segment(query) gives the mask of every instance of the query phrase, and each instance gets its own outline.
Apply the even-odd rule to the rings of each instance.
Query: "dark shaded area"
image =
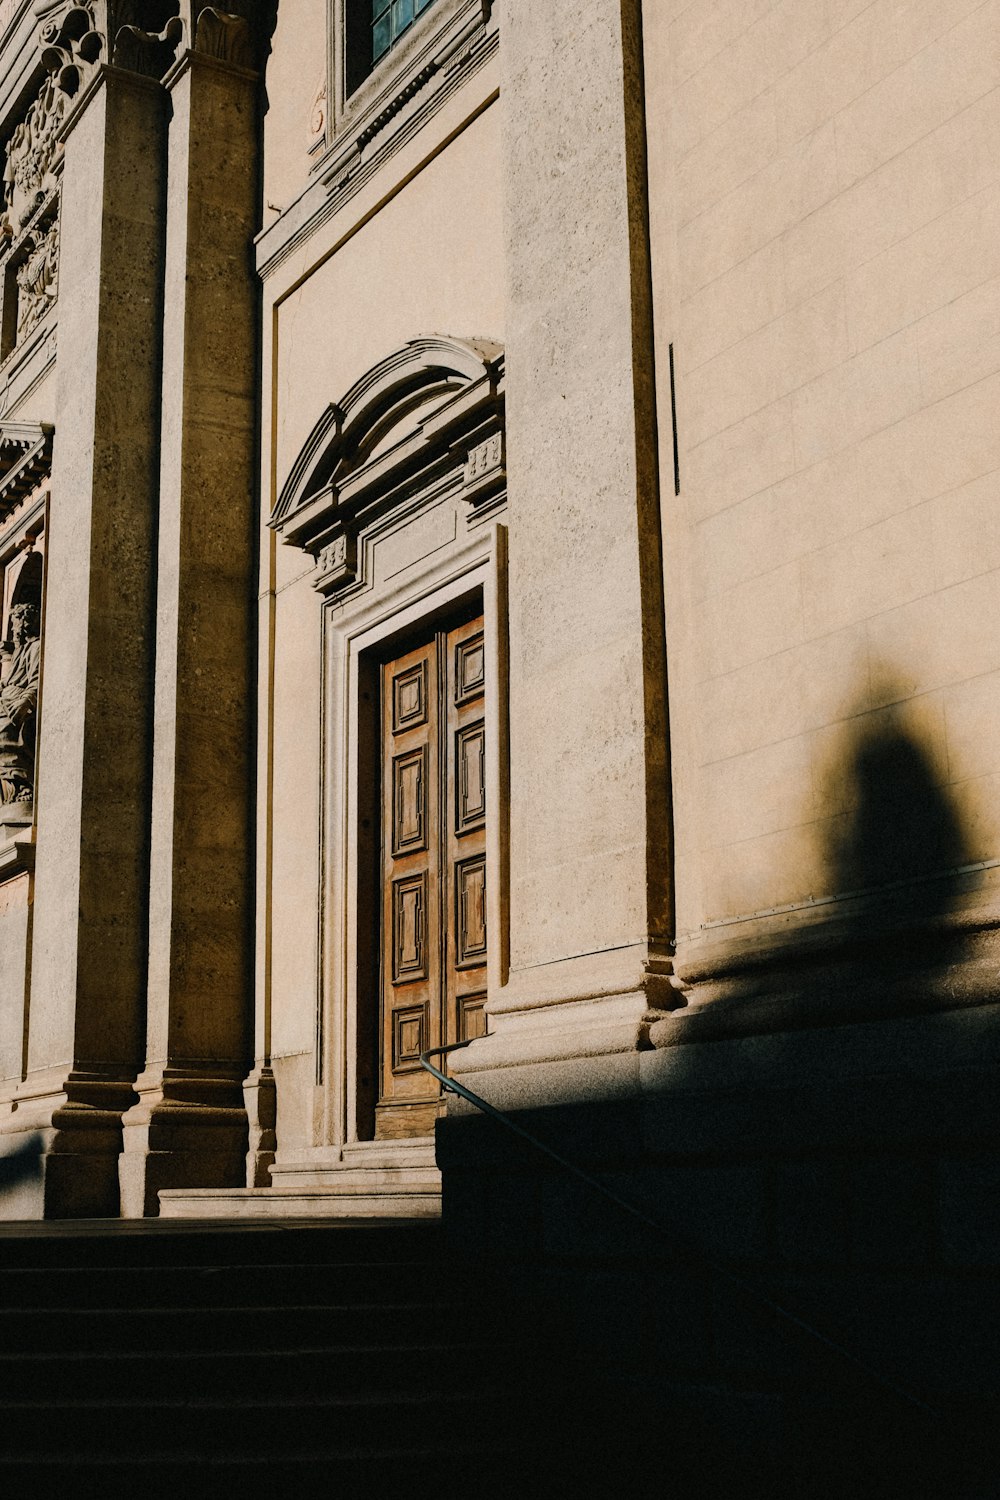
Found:
[[[927,753],[913,737],[892,726],[867,725],[862,729],[853,750],[851,776],[858,797],[843,841],[831,850],[835,890],[848,891],[885,885],[950,870],[967,862],[968,855],[957,817],[937,784]],[[946,879],[910,896],[920,910],[926,904],[936,910],[945,904],[953,883]]]
[[[957,908],[970,882],[962,869],[976,858],[930,749],[892,706],[859,714],[844,722],[842,751],[830,775],[846,793],[849,809],[830,832],[823,860],[830,873],[828,889],[842,897],[846,914],[836,935],[848,948],[861,946],[863,958],[873,963],[872,976],[880,983],[907,973],[928,977],[932,968],[961,961],[955,946],[927,941],[930,933],[942,934],[947,920]],[[884,668],[877,676],[877,693],[882,700],[903,700],[905,691]],[[836,802],[837,787],[819,787],[820,803]]]
[[[0,1195],[29,1181],[40,1179],[42,1171],[42,1157],[44,1142],[42,1135],[36,1132],[28,1136],[23,1143],[6,1153],[0,1156]]]
[[[525,1260],[520,1297],[529,1321],[545,1332],[535,1360],[574,1400],[553,1408],[549,1448],[539,1458],[551,1483],[568,1473],[585,1493],[720,1496],[989,1500],[1000,1493],[1000,1219],[990,1202],[1000,1190],[995,1141],[999,955],[994,925],[976,914],[975,848],[915,717],[893,706],[868,712],[868,692],[847,720],[819,802],[844,810],[823,824],[825,884],[840,899],[816,904],[820,920],[769,942],[740,942],[693,974],[689,1008],[652,1022],[644,1088],[631,1098],[516,1112],[515,1120],[657,1222],[646,1227],[485,1118],[453,1113],[437,1127],[447,1229],[468,1253],[507,1253]],[[906,699],[906,688],[881,671],[875,695],[889,705]],[[962,1032],[937,1024],[959,1010]]]

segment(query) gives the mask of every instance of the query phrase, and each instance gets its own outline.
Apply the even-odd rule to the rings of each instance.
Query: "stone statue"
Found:
[[[38,605],[30,600],[14,605],[10,612],[10,633],[13,649],[4,651],[9,659],[3,671],[0,687],[0,805],[33,801],[34,787],[34,749],[40,655],[40,626]]]
[[[42,321],[55,301],[58,278],[59,246],[59,224],[57,219],[47,229],[30,238],[32,248],[27,258],[18,268],[16,274],[18,289],[17,336],[19,341],[26,337],[38,323]]]

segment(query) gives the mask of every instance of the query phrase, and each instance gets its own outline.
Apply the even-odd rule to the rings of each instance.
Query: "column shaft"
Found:
[[[58,392],[47,581],[44,743],[39,757],[38,840],[28,1046],[28,1075],[20,1091],[21,1108],[50,1131],[45,1180],[45,1215],[117,1213],[121,1113],[135,1097],[130,1086],[142,1059],[145,1005],[151,757],[150,684],[152,680],[155,530],[158,457],[166,114],[163,88],[150,80],[109,67],[101,71],[66,140],[61,209]]]
[[[506,230],[508,277],[508,470],[510,505],[510,763],[513,788],[510,836],[510,983],[489,1001],[498,1036],[457,1063],[473,1070],[504,1051],[505,1018],[517,1012],[518,1050],[524,1057],[635,1048],[647,1006],[673,1005],[669,957],[672,936],[667,706],[638,0],[598,0],[582,9],[570,0],[508,0],[503,26]],[[601,1002],[559,1023],[553,1006],[575,1001]],[[525,1038],[535,1016],[547,1034],[536,1045]],[[592,1033],[576,1045],[571,1035],[587,1025]]]
[[[121,1173],[123,1213],[155,1214],[161,1187],[243,1185],[248,1128],[241,1084],[252,1057],[252,877],[255,525],[258,294],[249,250],[258,215],[258,78],[253,72],[192,50],[168,79],[173,105],[169,149],[150,918],[150,956],[145,1070],[137,1084],[141,1101],[126,1118]]]

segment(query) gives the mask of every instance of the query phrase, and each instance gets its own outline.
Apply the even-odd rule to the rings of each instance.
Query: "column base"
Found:
[[[123,1117],[122,1150],[118,1163],[122,1218],[158,1217],[160,1189],[242,1187],[245,1182],[248,1141],[247,1114],[243,1098],[241,1075],[204,1074],[180,1068],[145,1075],[136,1083],[140,1101]]]
[[[122,1142],[122,1115],[136,1100],[131,1081],[73,1071],[68,1078],[50,1074],[43,1078],[30,1078],[23,1083],[0,1130],[10,1147],[0,1160],[0,1217],[7,1220],[30,1219],[117,1218],[120,1210],[117,1164]]]
[[[276,1082],[270,1065],[259,1062],[244,1081],[243,1092],[248,1121],[248,1149],[246,1159],[246,1185],[248,1189],[271,1187],[271,1169],[274,1163],[276,1150]]]

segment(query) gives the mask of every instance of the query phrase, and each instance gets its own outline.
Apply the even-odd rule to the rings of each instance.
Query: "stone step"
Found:
[[[460,1268],[444,1257],[437,1260],[379,1261],[298,1264],[290,1266],[247,1265],[132,1267],[17,1268],[0,1273],[0,1309],[22,1310],[64,1307],[80,1310],[151,1307],[220,1308],[269,1302],[274,1305],[375,1300],[392,1287],[419,1286],[425,1296],[432,1291],[458,1294],[472,1289],[476,1279],[471,1268]]]
[[[366,1217],[361,1220],[330,1220],[324,1223],[287,1216],[241,1220],[204,1218],[197,1222],[178,1223],[168,1219],[121,1221],[98,1220],[0,1223],[0,1278],[7,1269],[25,1268],[123,1266],[148,1267],[168,1265],[218,1266],[226,1263],[272,1265],[355,1262],[361,1259],[380,1262],[437,1257],[445,1246],[439,1222]]]
[[[0,1347],[6,1354],[25,1353],[174,1350],[192,1352],[241,1348],[249,1344],[265,1349],[370,1346],[423,1338],[486,1332],[481,1309],[450,1301],[385,1300],[290,1306],[260,1304],[208,1309],[143,1308],[132,1311],[54,1308],[20,1310],[8,1309],[0,1312]]]
[[[375,1449],[326,1443],[305,1452],[299,1445],[261,1457],[241,1445],[233,1451],[179,1454],[151,1448],[140,1460],[132,1456],[54,1455],[45,1448],[16,1458],[0,1458],[0,1478],[11,1495],[72,1495],[74,1500],[100,1500],[135,1495],[151,1500],[175,1500],[179,1493],[187,1500],[224,1500],[230,1496],[252,1497],[281,1495],[358,1497],[371,1494],[397,1495],[433,1492],[449,1476],[460,1476],[463,1491],[479,1500],[508,1500],[533,1493],[514,1479],[523,1465],[516,1443],[507,1448],[487,1437],[472,1443],[452,1433],[447,1442],[435,1447],[425,1443],[407,1447],[382,1443]]]
[[[166,1457],[236,1453],[243,1449],[261,1456],[365,1448],[371,1451],[427,1445],[445,1445],[452,1434],[475,1431],[489,1409],[493,1441],[501,1441],[509,1424],[496,1392],[481,1381],[472,1381],[465,1371],[460,1392],[450,1387],[332,1396],[265,1397],[225,1400],[182,1396],[155,1401],[5,1401],[5,1448],[8,1459],[35,1454],[129,1457],[158,1452]]]
[[[443,1340],[430,1335],[425,1340],[330,1347],[264,1348],[249,1338],[245,1346],[228,1352],[215,1350],[198,1353],[154,1348],[150,1350],[0,1354],[0,1388],[22,1399],[54,1405],[78,1399],[84,1390],[92,1400],[134,1397],[138,1391],[150,1402],[182,1395],[211,1395],[218,1398],[259,1397],[263,1391],[279,1391],[285,1396],[381,1391],[418,1391],[426,1384],[466,1383],[470,1369],[488,1371],[490,1379],[515,1373],[522,1356],[515,1347],[474,1340]]]
[[[433,1136],[410,1140],[353,1142],[340,1147],[284,1154],[272,1165],[272,1187],[259,1189],[226,1189],[164,1190],[160,1196],[160,1219],[199,1218],[211,1214],[263,1217],[368,1218],[375,1216],[438,1219],[441,1211],[441,1176],[436,1164]]]
[[[163,1190],[160,1194],[160,1220],[200,1219],[208,1215],[226,1213],[230,1218],[254,1217],[368,1220],[376,1216],[438,1220],[441,1213],[440,1175],[433,1169],[387,1169],[375,1171],[341,1166],[296,1173],[291,1184],[262,1189],[225,1189]]]
[[[436,1154],[434,1136],[395,1141],[359,1141],[345,1144],[342,1148],[342,1158],[345,1166],[363,1166],[368,1168],[417,1167],[436,1168]],[[285,1170],[294,1162],[294,1158],[282,1157],[277,1164],[280,1170]]]

